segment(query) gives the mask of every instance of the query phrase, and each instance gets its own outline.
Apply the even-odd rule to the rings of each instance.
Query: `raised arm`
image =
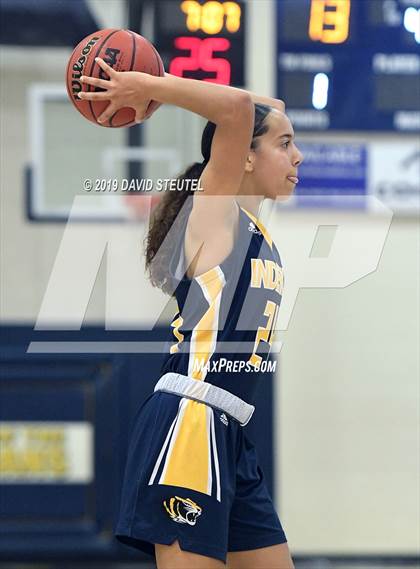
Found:
[[[166,73],[161,77],[139,72],[117,72],[100,58],[96,58],[97,63],[109,75],[109,80],[98,79],[85,76],[80,77],[82,82],[106,90],[101,92],[82,92],[78,95],[85,100],[109,100],[110,104],[98,119],[101,123],[107,121],[120,107],[129,106],[136,110],[136,120],[140,122],[146,118],[146,110],[151,100],[155,100],[162,103],[175,105],[200,115],[216,124],[229,120],[237,106],[245,101],[250,101],[250,95],[240,90],[214,83],[182,78]]]

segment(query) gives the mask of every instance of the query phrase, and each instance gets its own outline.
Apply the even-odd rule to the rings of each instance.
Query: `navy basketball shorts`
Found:
[[[204,403],[189,399],[177,394],[156,391],[146,400],[137,413],[132,430],[121,496],[120,510],[115,529],[115,536],[119,541],[152,555],[155,553],[154,543],[171,545],[177,539],[181,549],[226,561],[227,552],[249,550],[287,542],[286,538],[266,485],[255,448],[246,436],[240,423],[228,414]]]

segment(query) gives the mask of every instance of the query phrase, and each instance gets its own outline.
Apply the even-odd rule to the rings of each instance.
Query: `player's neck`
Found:
[[[235,198],[239,206],[246,210],[253,215],[258,219],[263,199],[263,196],[249,195],[240,195]]]

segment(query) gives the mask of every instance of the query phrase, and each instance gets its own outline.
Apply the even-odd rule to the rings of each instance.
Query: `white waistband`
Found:
[[[159,379],[154,388],[154,391],[163,391],[182,395],[188,398],[202,402],[226,412],[234,418],[243,426],[247,424],[251,418],[256,407],[247,403],[237,396],[215,385],[180,374],[173,372],[168,372]]]

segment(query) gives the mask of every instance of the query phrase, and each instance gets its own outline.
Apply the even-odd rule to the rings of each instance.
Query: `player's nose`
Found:
[[[296,145],[295,147],[295,152],[293,158],[293,163],[295,167],[299,166],[304,160],[304,157],[302,153]]]

